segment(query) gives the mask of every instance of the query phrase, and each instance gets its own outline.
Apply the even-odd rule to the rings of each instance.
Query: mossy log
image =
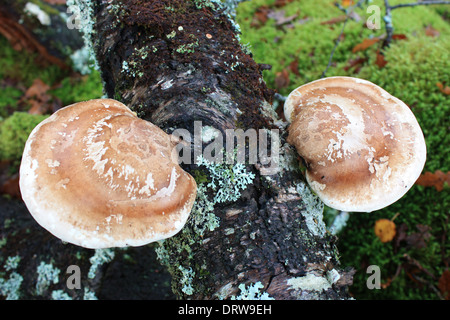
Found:
[[[228,299],[253,292],[251,298],[266,297],[277,299],[340,299],[349,297],[345,288],[352,282],[347,272],[340,269],[335,244],[336,239],[325,231],[321,213],[323,208],[305,184],[292,148],[284,142],[286,126],[271,110],[272,91],[263,83],[261,67],[239,43],[237,27],[216,1],[152,1],[125,0],[121,1],[81,1],[82,12],[91,14],[84,19],[104,81],[106,94],[125,103],[144,119],[150,121],[170,133],[177,129],[186,129],[194,136],[196,120],[225,136],[227,129],[279,130],[280,134],[273,143],[280,143],[279,171],[273,174],[261,174],[265,167],[260,163],[247,165],[243,174],[251,175],[253,184],[246,184],[233,201],[217,201],[218,190],[211,187],[211,172],[220,168],[195,165],[196,158],[190,165],[184,164],[185,169],[196,177],[200,187],[197,203],[185,228],[176,236],[161,243],[157,251],[162,262],[167,265],[172,276],[172,289],[179,298],[192,299]],[[223,179],[227,179],[227,170],[222,167]],[[86,21],[87,17],[92,19],[93,29]]]

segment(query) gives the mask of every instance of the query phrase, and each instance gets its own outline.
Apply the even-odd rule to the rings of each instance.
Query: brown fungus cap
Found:
[[[74,104],[59,110],[36,127],[29,136],[25,147],[20,170],[20,187],[23,199],[32,215],[40,225],[64,241],[84,247],[95,248],[138,246],[173,236],[184,226],[196,198],[196,184],[194,179],[179,167],[177,161],[172,161],[172,145],[170,136],[151,123],[137,118],[133,112],[120,102],[109,99],[98,99]]]
[[[378,86],[368,81],[349,77],[330,77],[311,82],[300,87],[291,92],[284,106],[285,117],[290,122],[288,142],[296,147],[297,151],[307,164],[306,177],[309,184],[326,205],[339,210],[348,211],[370,212],[388,206],[403,196],[416,181],[423,169],[426,159],[426,147],[424,137],[418,122],[407,105]]]

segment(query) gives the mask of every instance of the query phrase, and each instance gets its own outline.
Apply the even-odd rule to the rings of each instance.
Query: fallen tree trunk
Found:
[[[285,142],[286,124],[279,120],[271,109],[272,90],[267,88],[262,78],[261,68],[239,43],[237,27],[216,1],[202,0],[191,1],[177,0],[165,1],[111,0],[107,1],[67,1],[72,8],[76,8],[88,41],[92,43],[104,82],[106,94],[128,105],[142,118],[157,125],[167,132],[182,136],[190,145],[183,148],[183,167],[195,177],[199,186],[197,200],[187,224],[178,235],[161,243],[157,251],[161,262],[167,265],[173,279],[172,288],[179,298],[199,299],[256,298],[295,299],[340,299],[348,297],[346,288],[351,282],[351,274],[340,268],[334,237],[327,233],[322,218],[323,205],[309,190],[299,169],[294,149]],[[271,137],[270,142],[259,145],[257,161],[249,161],[250,154],[255,145],[250,143],[246,149],[247,160],[245,165],[236,161],[216,164],[204,160],[206,154],[219,157],[222,145],[228,160],[235,159],[230,154],[236,151],[235,138],[226,140],[230,133],[237,134],[239,128],[246,134],[256,132],[259,138]],[[272,151],[261,157],[263,146]]]

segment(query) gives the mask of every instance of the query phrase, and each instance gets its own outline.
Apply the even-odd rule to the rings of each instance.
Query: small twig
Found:
[[[384,0],[385,6],[385,15],[383,19],[385,23],[386,35],[386,37],[383,43],[383,47],[388,47],[392,39],[393,33],[393,28],[391,11],[391,7],[388,0]]]
[[[433,284],[426,280],[416,275],[412,274],[409,275],[415,280],[427,286],[437,295],[440,300],[445,300],[445,298],[441,293]]]
[[[335,4],[338,8],[346,13],[346,18],[344,22],[340,33],[337,39],[330,55],[328,63],[326,68],[322,73],[321,78],[327,77],[326,76],[326,74],[332,63],[333,58],[335,51],[337,47],[341,41],[344,31],[346,25],[348,21],[351,17],[355,7],[361,7],[362,3],[365,0],[359,0],[354,6],[350,7],[347,9],[343,8],[339,3],[335,3]]]
[[[321,76],[321,78],[322,78],[326,77],[326,73],[331,65],[335,51],[340,42],[346,25],[349,19],[349,18],[348,14],[344,22],[340,33],[337,39],[330,55],[328,63],[326,68],[323,72]]]
[[[434,280],[436,279],[434,275],[420,264],[419,262],[411,257],[407,254],[405,253],[403,256],[409,263],[415,266],[420,270],[429,276]]]

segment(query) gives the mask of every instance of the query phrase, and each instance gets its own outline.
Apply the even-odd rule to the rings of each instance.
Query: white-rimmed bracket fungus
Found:
[[[286,119],[290,122],[288,142],[293,145],[306,164],[306,178],[310,186],[326,205],[339,210],[361,212],[370,212],[388,206],[403,196],[416,181],[423,169],[426,159],[426,147],[424,137],[418,122],[407,105],[378,86],[366,80],[348,77],[331,77],[314,81],[299,87],[290,93],[285,103],[284,112]]]
[[[61,109],[39,124],[31,133],[26,143],[20,169],[20,188],[23,199],[31,214],[39,224],[61,240],[87,248],[98,248],[138,246],[170,237],[179,232],[186,222],[196,197],[196,184],[194,179],[173,160],[171,136],[149,122],[139,119],[128,107],[113,99],[96,99],[74,104]]]

